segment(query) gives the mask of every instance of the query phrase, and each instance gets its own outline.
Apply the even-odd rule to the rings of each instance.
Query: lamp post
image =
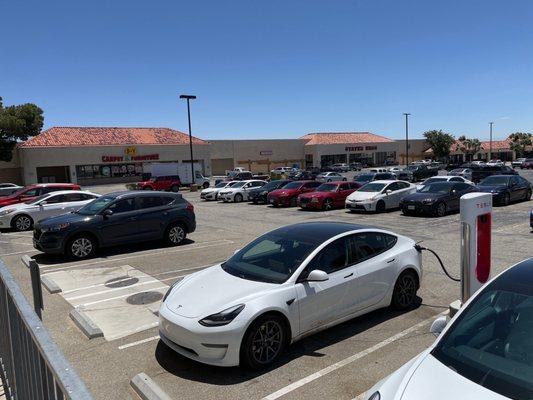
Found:
[[[190,109],[190,100],[192,100],[196,99],[196,96],[192,95],[186,95],[184,94],[179,96],[180,99],[186,99],[187,101],[188,122],[189,134],[190,159],[191,167],[192,183],[194,186],[195,182],[195,177],[194,164],[193,157],[192,136],[191,124]]]
[[[488,161],[491,161],[492,159],[492,140],[493,126],[493,122],[489,122],[490,130],[489,150],[489,154]]]
[[[408,129],[408,119],[409,115],[412,115],[409,113],[403,113],[403,114],[405,117],[405,125],[406,143],[405,147],[406,161],[406,166],[410,165],[409,164],[409,148]]]

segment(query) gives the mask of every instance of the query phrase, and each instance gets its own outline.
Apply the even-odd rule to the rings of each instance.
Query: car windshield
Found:
[[[452,185],[450,185],[446,182],[442,183],[433,183],[425,186],[419,190],[419,192],[424,193],[433,193],[446,194],[450,192],[451,188]]]
[[[48,194],[44,194],[32,200],[30,200],[24,203],[29,205],[31,204],[35,204],[44,199],[48,197],[50,195]]]
[[[446,181],[448,179],[444,178],[428,178],[430,179],[426,179],[423,183],[425,185],[438,182]]]
[[[380,183],[368,183],[360,188],[359,190],[358,188],[358,192],[379,192],[388,184]]]
[[[411,170],[416,170],[420,167],[416,165],[415,165],[411,165],[406,169]]]
[[[277,234],[269,233],[258,238],[239,251],[227,261],[222,264],[222,268],[228,273],[243,279],[279,284],[285,282],[296,270],[307,257],[319,244],[307,238],[296,238]]]
[[[219,182],[216,186],[215,184],[215,188],[222,188],[227,186],[229,184],[226,182]]]
[[[93,215],[97,214],[103,210],[108,204],[115,200],[115,197],[109,196],[103,196],[98,198],[87,204],[76,212],[76,213],[84,215]]]
[[[358,175],[354,180],[358,182],[368,182],[372,180],[374,176],[375,175],[369,174],[360,174],[362,175]]]
[[[505,176],[491,176],[486,178],[479,184],[482,185],[507,185],[508,180],[509,178]]]
[[[233,188],[238,188],[243,186],[247,183],[244,181],[240,181],[236,182],[233,184],[229,186]]]
[[[283,189],[296,189],[302,186],[304,184],[300,182],[291,182],[284,186],[283,185]]]
[[[278,188],[281,185],[283,185],[283,181],[272,181],[262,186],[261,190],[269,190]]]
[[[533,324],[533,288],[518,281],[505,278],[505,274],[490,284],[473,300],[445,334],[431,354],[455,372],[476,383],[507,398],[522,400],[533,399],[533,354],[532,350]]]
[[[323,184],[319,186],[318,186],[316,190],[318,192],[335,192],[337,189],[338,185],[334,184]]]

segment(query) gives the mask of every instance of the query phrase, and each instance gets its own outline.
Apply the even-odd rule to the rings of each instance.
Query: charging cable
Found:
[[[446,269],[441,259],[437,253],[431,249],[426,247],[423,247],[418,243],[415,244],[415,249],[420,252],[424,250],[428,251],[434,255],[437,259],[443,271],[447,277],[456,282],[460,282],[462,280],[460,279],[454,278]]]

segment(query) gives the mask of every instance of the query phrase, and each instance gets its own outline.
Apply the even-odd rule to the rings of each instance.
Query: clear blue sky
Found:
[[[495,121],[495,138],[502,138],[512,131],[533,131],[533,0],[492,1],[362,0],[326,1],[322,0],[156,1],[18,1],[0,0],[0,94],[7,105],[33,101],[45,110],[46,126],[161,126],[187,130],[185,103],[179,103],[178,93],[193,93],[199,97],[192,105],[193,133],[205,139],[238,138],[290,138],[316,131],[370,131],[398,138],[404,136],[403,112],[411,112],[412,135],[419,137],[427,129],[443,129],[458,135],[487,138],[489,121]]]

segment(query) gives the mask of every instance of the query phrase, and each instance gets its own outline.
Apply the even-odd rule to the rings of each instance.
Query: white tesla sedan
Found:
[[[218,194],[219,200],[222,200],[224,202],[233,202],[237,203],[248,200],[248,190],[259,188],[268,183],[263,180],[245,180],[234,184],[231,187],[220,190]]]
[[[482,287],[460,310],[448,324],[445,316],[440,317],[432,324],[431,331],[439,337],[432,346],[370,389],[363,398],[367,400],[416,400],[422,399],[441,400],[494,400],[513,399],[528,400],[533,398],[533,305],[533,258],[529,258],[508,269]]]
[[[387,180],[377,180],[366,184],[348,196],[345,203],[347,209],[351,211],[358,211],[356,210],[382,212],[387,209],[398,208],[401,201],[404,197],[412,193],[416,192],[416,186],[405,181]]]
[[[184,356],[203,363],[220,366],[234,366],[242,364],[252,368],[261,368],[273,362],[282,352],[286,346],[310,334],[379,308],[392,306],[398,309],[408,309],[415,301],[422,276],[421,255],[415,248],[415,242],[409,238],[379,229],[341,222],[310,222],[281,227],[257,238],[226,261],[188,276],[170,287],[160,308],[160,337],[169,347]]]
[[[469,184],[474,186],[476,185],[472,182],[461,176],[447,175],[442,175],[440,176],[435,176],[427,179],[421,183],[416,186],[417,191],[421,189],[425,186],[432,183],[441,182],[461,182]]]
[[[42,195],[25,203],[21,203],[7,206],[0,208],[0,228],[12,228],[18,231],[30,230],[33,226],[34,222],[50,217],[67,213],[77,210],[101,195],[85,191],[65,190],[67,191],[57,191]]]
[[[224,182],[220,182],[213,187],[208,188],[204,189],[200,192],[200,198],[208,201],[211,200],[218,200],[218,195],[221,190],[228,189],[232,187],[234,185],[242,181],[222,181]]]

